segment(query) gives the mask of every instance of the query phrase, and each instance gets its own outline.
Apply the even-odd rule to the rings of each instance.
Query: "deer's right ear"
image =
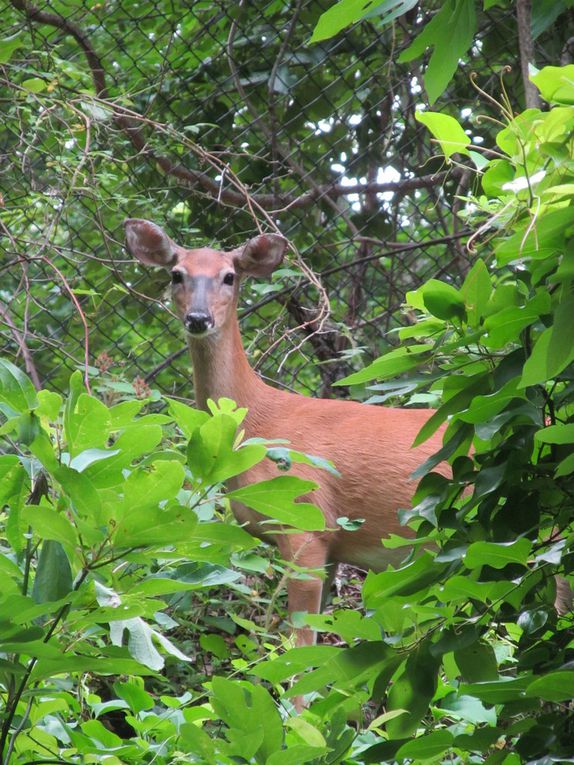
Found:
[[[126,219],[124,223],[126,234],[126,246],[131,255],[147,265],[151,265],[170,269],[177,261],[179,248],[167,235],[162,228],[152,222],[141,219]]]

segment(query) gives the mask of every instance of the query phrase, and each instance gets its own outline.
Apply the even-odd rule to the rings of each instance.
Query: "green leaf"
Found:
[[[511,563],[517,563],[526,565],[531,550],[532,544],[527,538],[520,538],[513,542],[503,543],[499,543],[484,541],[475,542],[470,545],[464,557],[464,561],[467,568],[472,569],[486,565],[488,565],[496,569],[500,569]]]
[[[549,377],[553,378],[565,369],[574,359],[574,323],[572,319],[574,312],[574,296],[567,292],[560,302],[555,312],[554,322],[548,346],[547,359],[547,369]]]
[[[495,704],[513,702],[521,697],[531,681],[531,676],[526,677],[508,678],[501,678],[497,681],[466,684],[467,683],[460,684],[459,693],[477,698],[486,703],[491,704]]]
[[[0,359],[0,402],[5,402],[15,413],[24,413],[39,406],[36,391],[29,378],[17,367],[6,359]]]
[[[71,455],[75,456],[87,449],[94,448],[101,449],[106,446],[110,432],[111,418],[107,407],[97,399],[85,393],[81,393],[78,397],[75,407],[68,415],[67,433],[68,445]]]
[[[438,670],[440,666],[440,659],[432,656],[429,651],[429,641],[424,641],[409,655],[403,673],[396,679],[391,688],[388,695],[387,711],[404,709],[407,713],[388,721],[386,726],[388,735],[393,738],[401,738],[413,734],[417,729],[421,719],[426,713],[437,687]]]
[[[498,678],[498,669],[496,657],[492,645],[481,640],[479,640],[470,645],[454,651],[454,658],[457,665],[465,682],[471,683],[495,680]]]
[[[495,249],[497,263],[502,266],[520,259],[531,259],[540,260],[566,252],[566,233],[574,222],[574,207],[567,207],[562,209],[551,210],[535,219],[528,218],[521,223],[510,237],[500,240]]]
[[[240,502],[262,514],[275,520],[301,530],[307,531],[324,530],[325,526],[325,519],[320,509],[313,504],[294,501],[301,496],[307,494],[317,488],[317,484],[311,481],[306,481],[294,476],[280,476],[272,479],[249,485],[228,493],[229,498]]]
[[[511,401],[516,398],[523,398],[523,394],[517,390],[519,380],[515,378],[511,380],[499,390],[491,394],[475,397],[468,408],[457,415],[459,419],[465,422],[476,424],[488,421],[497,414],[508,406]]]
[[[273,753],[282,749],[283,737],[283,728],[280,717],[274,702],[268,691],[262,685],[253,685],[245,681],[235,681],[215,676],[211,683],[213,695],[211,703],[215,711],[228,727],[227,735],[232,745],[230,749],[231,756],[242,757],[248,762],[255,756],[257,763],[264,764]]]
[[[485,314],[490,297],[493,289],[490,275],[487,267],[483,260],[478,258],[466,277],[460,292],[465,302],[465,306],[469,324],[473,327],[478,327],[482,318]]]
[[[405,13],[416,5],[419,0],[341,0],[320,15],[320,17],[309,42],[314,43],[331,38],[347,27],[366,17],[380,16],[380,24],[385,25]]]
[[[36,77],[34,78],[29,78],[21,82],[22,87],[31,93],[35,94],[43,91],[47,88],[47,84],[45,80],[41,78]]]
[[[440,319],[447,320],[457,319],[464,320],[466,316],[465,305],[464,299],[460,292],[451,285],[434,279],[430,279],[422,286],[422,293],[425,306],[432,315]]]
[[[40,538],[53,540],[69,546],[70,550],[74,550],[79,541],[76,530],[72,525],[64,513],[59,513],[47,506],[43,505],[38,507],[34,506],[28,506],[23,509],[22,518],[25,523],[29,523],[34,531]]]
[[[177,400],[166,397],[165,399],[168,405],[168,410],[187,439],[190,439],[196,430],[210,420],[210,416],[207,412],[190,407]]]
[[[528,685],[525,692],[526,696],[541,698],[547,701],[558,703],[574,698],[574,671],[570,670],[559,671],[551,672],[536,679]]]
[[[187,453],[187,461],[194,478],[205,485],[213,485],[227,480],[248,470],[265,458],[267,449],[261,444],[249,444],[236,448],[237,424],[232,416],[225,414],[211,416],[203,425],[194,431],[189,442]]]
[[[548,350],[552,334],[552,327],[549,327],[540,334],[529,357],[524,365],[519,387],[523,388],[547,381],[550,377],[548,370]]]
[[[369,572],[363,586],[362,596],[366,606],[370,608],[375,608],[384,603],[385,600],[393,596],[399,596],[406,597],[419,591],[438,579],[446,566],[434,563],[431,555],[426,551],[412,562],[396,570],[391,569],[378,573]]]
[[[38,603],[42,603],[60,600],[70,593],[73,588],[73,576],[69,561],[63,547],[59,542],[48,539],[42,545],[33,586],[33,598]]]
[[[142,711],[153,709],[155,703],[154,699],[139,685],[135,680],[127,682],[118,682],[114,683],[113,688],[117,695],[128,703],[131,710],[136,714]]]
[[[51,423],[57,420],[62,404],[62,396],[57,393],[45,390],[40,390],[37,394],[39,405],[36,411],[36,415],[41,418],[46,417]]]
[[[476,16],[474,0],[446,0],[439,11],[433,17],[407,50],[399,56],[399,63],[407,62],[421,56],[428,47],[434,48],[424,76],[424,81],[431,105],[443,93],[458,67],[459,60],[463,58],[473,41],[476,27]]]
[[[374,380],[381,380],[401,374],[427,362],[429,357],[419,358],[434,347],[430,344],[422,345],[403,347],[395,349],[377,359],[365,368],[334,383],[335,386],[360,384]]]
[[[574,63],[563,67],[547,66],[535,74],[529,77],[537,87],[545,100],[551,103],[574,104]]]
[[[439,730],[414,739],[401,746],[396,755],[397,759],[412,759],[423,762],[437,757],[448,749],[453,744],[453,736],[448,730]]]
[[[570,423],[571,424],[562,424],[550,426],[542,429],[536,432],[535,435],[536,440],[543,443],[558,444],[574,444],[574,424]]]
[[[457,153],[469,156],[469,151],[467,147],[471,141],[455,118],[449,115],[436,112],[419,112],[415,114],[416,119],[427,127],[440,144],[443,154],[448,158]]]
[[[16,50],[26,47],[26,45],[21,37],[21,32],[19,32],[11,37],[0,39],[0,65],[8,63]]]
[[[339,654],[341,649],[337,647],[328,645],[320,645],[318,646],[305,646],[291,649],[274,659],[260,662],[250,668],[250,673],[272,683],[281,682],[312,667],[321,666]]]

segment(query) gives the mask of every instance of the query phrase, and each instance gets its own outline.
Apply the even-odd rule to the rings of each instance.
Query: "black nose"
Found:
[[[214,323],[212,317],[208,314],[200,312],[191,312],[186,315],[184,323],[188,331],[193,334],[201,334],[212,328]]]

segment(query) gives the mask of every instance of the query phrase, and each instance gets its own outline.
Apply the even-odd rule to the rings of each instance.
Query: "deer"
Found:
[[[185,329],[193,368],[196,405],[207,411],[207,401],[227,397],[248,410],[243,425],[246,438],[287,439],[291,448],[327,459],[334,465],[339,475],[324,471],[312,496],[303,498],[320,507],[325,519],[325,532],[272,533],[260,524],[261,515],[234,501],[231,508],[238,522],[259,538],[275,543],[283,559],[311,572],[307,578],[290,578],[286,581],[289,618],[296,612],[320,613],[324,590],[338,563],[348,563],[363,569],[381,570],[402,560],[405,552],[385,550],[380,539],[390,534],[409,535],[410,531],[399,523],[398,509],[410,507],[416,485],[410,474],[443,445],[441,430],[413,449],[413,441],[434,410],[383,407],[338,399],[313,398],[274,387],[264,382],[250,365],[243,346],[237,314],[240,284],[245,277],[267,278],[283,261],[288,241],[276,233],[258,235],[228,253],[207,247],[188,249],[177,244],[157,224],[144,219],[125,220],[127,250],[141,263],[170,271],[173,303]],[[230,489],[274,477],[279,469],[273,461],[265,460],[235,479]],[[295,629],[296,646],[312,645],[315,640],[315,631],[306,626]],[[317,481],[316,469],[299,463],[291,468],[297,476]],[[347,531],[336,522],[341,517],[363,520],[358,530]]]

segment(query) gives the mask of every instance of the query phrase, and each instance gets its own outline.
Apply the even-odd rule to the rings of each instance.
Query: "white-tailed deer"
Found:
[[[207,400],[227,397],[249,410],[244,424],[246,436],[288,440],[293,448],[333,461],[341,477],[299,465],[293,467],[293,472],[321,483],[310,500],[321,508],[329,531],[274,535],[274,539],[284,559],[312,569],[324,569],[327,565],[343,562],[380,571],[393,557],[381,544],[381,538],[391,533],[405,533],[398,520],[398,509],[409,508],[416,484],[409,475],[443,444],[439,433],[415,449],[410,445],[432,411],[376,407],[348,401],[310,398],[276,389],[264,383],[249,365],[243,347],[236,313],[240,280],[245,276],[267,277],[281,263],[288,242],[280,236],[272,234],[257,236],[233,251],[223,252],[208,248],[187,249],[175,244],[159,226],[146,220],[129,219],[125,222],[128,251],[143,263],[168,269],[172,275],[173,301],[187,331],[193,365],[196,403],[205,410]],[[288,606],[290,613],[298,611],[319,612],[324,579],[318,577],[288,580]],[[277,476],[277,466],[268,459],[241,476],[233,487]],[[232,508],[239,522],[248,524],[250,532],[263,537],[256,512],[237,504]],[[336,524],[340,516],[365,520],[358,531],[345,531]],[[315,635],[311,629],[300,629],[295,636],[299,645],[312,643]]]

